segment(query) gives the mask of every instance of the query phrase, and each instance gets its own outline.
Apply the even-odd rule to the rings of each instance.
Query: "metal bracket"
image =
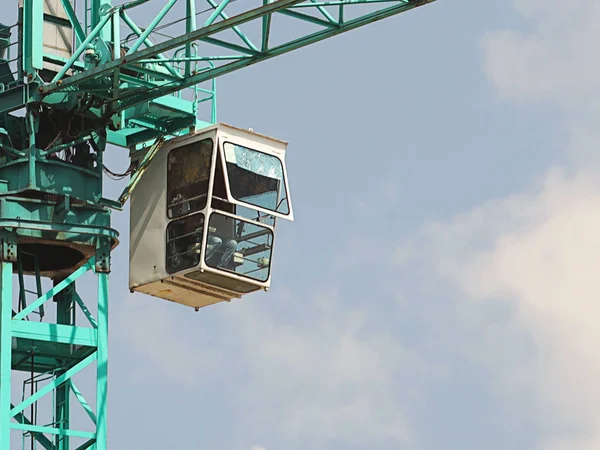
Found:
[[[16,240],[10,235],[6,233],[2,233],[0,236],[0,261],[9,262],[17,262],[17,247]]]
[[[69,194],[66,194],[62,200],[55,206],[54,211],[54,220],[58,222],[64,222],[67,216],[70,211],[71,200]]]
[[[162,136],[156,140],[144,156],[138,166],[136,171],[135,171],[128,184],[123,191],[118,200],[118,202],[122,207],[129,198],[152,160],[162,146],[166,139],[164,136]]]
[[[110,245],[110,241],[103,239],[97,245],[96,253],[95,272],[98,273],[110,273],[110,253],[111,249]]]

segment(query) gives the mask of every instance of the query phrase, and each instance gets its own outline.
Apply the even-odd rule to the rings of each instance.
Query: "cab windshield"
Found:
[[[224,143],[224,149],[227,172],[231,194],[236,200],[285,215],[290,213],[288,198],[285,186],[283,163],[275,156],[230,143]]]

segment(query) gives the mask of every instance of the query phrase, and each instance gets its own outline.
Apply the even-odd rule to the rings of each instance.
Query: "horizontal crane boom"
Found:
[[[354,29],[435,1],[431,0],[341,0],[321,2],[314,0],[278,0],[230,17],[225,12],[232,1],[224,0],[218,5],[214,0],[207,0],[213,7],[212,13],[201,28],[142,49],[138,49],[152,34],[153,29],[161,22],[160,14],[142,34],[138,33],[138,38],[130,49],[121,53],[121,57],[78,72],[70,76],[64,76],[70,70],[77,70],[76,61],[103,26],[110,26],[110,14],[113,21],[122,19],[132,27],[131,20],[123,8],[115,7],[106,13],[96,28],[80,46],[71,59],[67,61],[51,82],[38,90],[38,97],[42,100],[51,94],[66,92],[94,92],[100,105],[108,105],[109,114],[115,114],[154,100],[177,94],[186,89],[240,69],[275,57]],[[271,25],[279,16],[308,24],[317,30],[276,40]],[[258,32],[254,43],[244,31],[244,26],[255,27]],[[350,14],[351,8],[377,7],[361,14]],[[229,31],[233,31],[241,38],[239,44],[224,36]],[[98,85],[103,83],[107,85],[104,95]],[[111,42],[113,48],[121,46],[122,42]],[[128,72],[140,75],[132,77],[123,75]],[[177,0],[171,0],[166,6],[170,8]],[[192,47],[199,49],[191,52]]]
[[[91,3],[98,9],[94,22],[82,24],[81,19],[68,0],[60,0],[65,7],[65,22],[70,24],[75,36],[73,50],[68,58],[24,42],[23,54],[28,56],[20,63],[26,78],[20,80],[15,69],[14,82],[0,86],[0,115],[33,103],[54,109],[66,109],[75,114],[84,113],[102,128],[108,128],[108,141],[118,146],[129,147],[193,127],[197,128],[216,122],[216,90],[214,80],[221,76],[400,13],[431,3],[436,0],[275,0],[248,0],[243,3],[233,0],[205,0],[210,7],[196,14],[196,0],[169,0],[148,26],[138,26],[129,13],[148,1],[136,1],[113,7],[105,0],[95,0]],[[198,121],[199,104],[207,101],[212,107],[210,120]],[[165,34],[164,29],[185,21],[185,32],[175,37]],[[186,5],[183,17],[167,23],[167,14],[174,13],[178,2]],[[42,0],[24,0],[27,11],[38,11],[33,7]],[[41,19],[26,15],[24,28]],[[203,12],[206,16],[201,27],[196,29],[196,21]],[[122,39],[121,33],[129,32],[128,38]]]

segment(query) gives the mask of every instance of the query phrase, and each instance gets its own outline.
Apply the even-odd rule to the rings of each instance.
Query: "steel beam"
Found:
[[[42,434],[37,433],[39,434],[35,434],[35,440],[46,450],[55,450],[51,441]],[[31,423],[21,412],[15,416],[15,420],[19,423],[29,425],[31,425]],[[13,407],[11,404],[11,408]]]
[[[22,261],[18,259],[17,246],[11,235],[3,233],[0,242],[0,450],[12,450],[17,442],[11,442],[10,430],[18,430],[26,434],[47,450],[72,450],[71,442],[73,438],[84,438],[87,442],[78,448],[84,449],[94,445],[97,450],[106,450],[106,418],[107,366],[108,324],[107,319],[109,259],[113,238],[96,230],[95,239],[102,243],[98,248],[97,254],[83,266],[62,280],[54,280],[54,286],[47,293],[43,293],[38,270],[30,279],[35,279],[36,290],[25,290],[39,297],[29,304],[21,298],[21,312],[13,311],[12,287],[13,265],[17,265],[20,273]],[[25,353],[29,347],[44,349],[36,354],[36,365],[32,365],[32,391],[28,398],[14,406],[11,402],[11,372],[22,369],[22,359],[12,357],[14,352]],[[101,396],[94,412],[73,381],[73,377],[96,361],[99,361],[96,387]],[[76,291],[74,281],[91,269],[96,272],[98,281],[98,317],[94,318]],[[41,398],[49,394],[53,395],[53,422],[45,424],[36,423],[33,411]],[[80,404],[91,420],[91,431],[76,430],[71,426],[72,401]],[[43,321],[24,320],[31,313],[39,310],[50,299],[55,299],[56,307],[56,322],[48,322],[45,316]],[[81,307],[91,326],[83,327],[75,323],[77,304]],[[65,359],[64,347],[68,345],[90,349]],[[47,373],[47,380],[33,380],[34,373]],[[27,221],[14,223],[15,228],[28,229]],[[18,276],[20,292],[25,289],[24,276]],[[0,223],[5,222],[10,208],[3,208],[4,219],[0,219]],[[74,394],[73,398],[69,402],[70,393]],[[58,227],[69,224],[53,224]]]
[[[108,382],[108,272],[102,272],[98,274],[98,316],[97,320],[98,324],[97,379],[96,408],[96,444],[98,449],[107,449],[107,404]],[[103,263],[109,265],[110,263],[110,247],[104,245],[98,249],[107,252],[107,256]]]
[[[150,48],[137,51],[122,58],[65,79],[61,85],[51,84],[43,88],[43,94],[61,90],[88,82],[97,77],[108,76],[125,64],[134,70],[133,64],[149,60],[161,53],[177,48],[184,48],[194,41],[204,41],[223,48],[240,52],[237,60],[218,66],[205,68],[194,75],[153,86],[138,92],[129,91],[125,88],[120,90],[118,96],[112,98],[115,112],[124,110],[143,102],[167,95],[271,58],[296,50],[328,38],[412,9],[430,3],[436,0],[382,0],[333,2],[341,7],[348,8],[355,4],[363,5],[367,3],[385,3],[394,5],[345,21],[340,17],[339,22],[328,13],[324,14],[323,6],[329,6],[329,2],[311,2],[307,3],[303,0],[279,0],[216,23],[213,23],[182,36],[165,41]],[[321,30],[276,46],[269,46],[270,24],[273,15],[278,13],[323,26]],[[254,20],[262,20],[261,52],[212,37],[225,30],[235,28]],[[323,14],[323,19],[294,11],[295,8],[304,9],[309,7]],[[225,1],[218,5],[213,1],[211,4],[216,7],[210,19],[224,14],[222,6]],[[228,61],[218,56],[211,57],[207,54],[204,59],[218,61]],[[177,58],[178,61],[186,62],[186,58]]]
[[[216,23],[193,32],[155,45],[151,48],[140,50],[135,53],[119,59],[70,77],[62,82],[62,84],[52,83],[42,89],[42,93],[46,94],[83,83],[95,78],[108,75],[125,63],[130,64],[156,56],[156,55],[192,42],[201,40],[204,38],[242,24],[246,23],[263,16],[294,5],[302,2],[304,0],[279,0],[274,2],[233,17],[228,20]]]
[[[28,407],[37,402],[40,398],[54,390],[73,376],[88,366],[97,359],[97,354],[95,353],[87,357],[62,374],[45,385],[34,394],[30,396],[19,404],[14,407],[10,412],[10,416],[13,417],[20,413]]]
[[[9,261],[1,261],[0,264],[0,450],[11,450],[10,433],[11,411],[11,389],[12,339],[11,335],[12,303],[12,263]]]
[[[23,45],[22,51],[23,57],[23,70],[29,75],[34,76],[36,71],[43,69],[43,22],[44,6],[42,0],[24,0],[23,7],[23,40],[21,44]]]
[[[357,28],[409,10],[436,0],[422,0],[417,3],[403,3],[374,12],[346,22],[338,27],[325,29],[291,41],[285,44],[273,47],[260,54],[245,58],[220,66],[208,69],[196,75],[186,78],[178,83],[167,84],[146,90],[142,93],[127,96],[127,92],[122,92],[121,102],[119,104],[118,110],[126,109],[153,98],[164,96],[181,90],[187,87],[192,86],[258,63],[307,46],[320,41]],[[227,23],[223,21],[216,25]]]
[[[22,320],[29,314],[38,308],[55,295],[59,293],[78,278],[93,267],[94,262],[93,257],[85,264],[59,283],[22,311],[17,314],[12,320]]]

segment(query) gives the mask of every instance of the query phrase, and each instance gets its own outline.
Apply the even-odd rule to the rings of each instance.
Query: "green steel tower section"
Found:
[[[120,210],[157,147],[167,139],[216,123],[216,78],[220,76],[362,26],[427,4],[435,0],[132,0],[115,6],[106,0],[62,0],[23,0],[12,2],[19,14],[18,24],[0,24],[0,450],[22,447],[60,450],[107,449],[108,289],[111,250],[118,244],[118,232],[111,228],[110,210]],[[123,176],[131,176],[129,186],[118,200],[103,198],[104,157],[109,145],[127,149],[135,162]],[[79,296],[76,280],[85,274],[97,280],[96,299]],[[89,366],[94,379],[95,392],[82,392],[76,383],[77,375]],[[142,12],[151,5],[158,11],[150,18]],[[144,152],[148,157],[139,159],[136,152]]]

